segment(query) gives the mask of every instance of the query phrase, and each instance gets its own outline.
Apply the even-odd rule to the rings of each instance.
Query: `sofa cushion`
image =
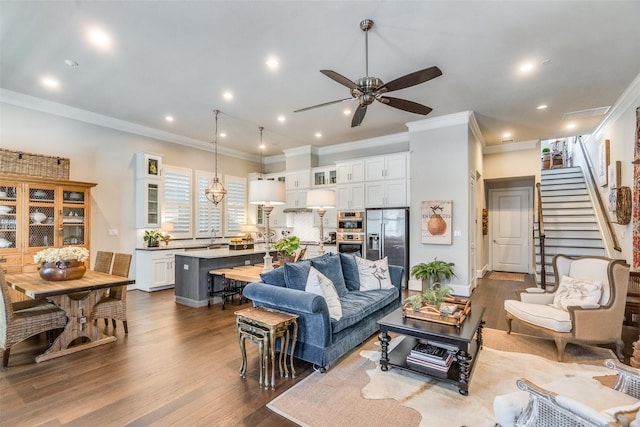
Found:
[[[340,257],[343,275],[346,287],[350,291],[358,291],[360,287],[359,274],[358,267],[356,262],[355,255],[351,254],[340,253],[339,256]]]
[[[342,318],[338,321],[331,320],[332,332],[334,334],[356,324],[366,317],[391,303],[398,298],[399,290],[394,287],[391,289],[381,289],[369,291],[354,291],[348,292],[345,296],[340,298],[342,309]]]
[[[570,332],[572,327],[569,312],[544,304],[532,304],[514,300],[505,300],[504,305],[505,310],[521,320],[536,325],[559,332]]]
[[[260,276],[261,280],[265,283],[281,287],[286,287],[285,281],[284,268],[280,267],[266,273],[261,273]]]
[[[356,262],[359,271],[360,291],[364,291],[382,289],[389,289],[394,287],[391,281],[388,264],[388,258],[386,257],[380,260],[373,261],[357,257]]]
[[[340,256],[336,254],[327,256],[323,256],[311,259],[311,265],[332,281],[339,296],[341,297],[347,294],[348,292],[343,275]]]
[[[305,288],[306,291],[323,297],[327,304],[331,319],[340,320],[342,316],[342,310],[340,301],[335,287],[331,280],[312,266],[310,269]]]
[[[563,275],[557,291],[555,293],[553,304],[554,307],[567,311],[567,306],[578,306],[588,304],[590,305],[599,303],[602,293],[602,282],[575,278]]]
[[[308,259],[294,263],[285,263],[284,267],[284,276],[285,284],[287,288],[295,289],[304,291],[307,280],[308,275],[311,267],[311,263]]]

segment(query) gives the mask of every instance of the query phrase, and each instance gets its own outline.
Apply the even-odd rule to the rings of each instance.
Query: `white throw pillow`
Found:
[[[342,317],[342,309],[338,294],[332,281],[316,269],[311,266],[305,287],[305,291],[322,296],[327,303],[329,311],[330,317],[335,320],[340,320]]]
[[[391,281],[388,265],[388,258],[384,257],[383,259],[374,261],[361,258],[356,256],[355,258],[358,268],[360,284],[359,291],[365,291],[381,289],[390,289],[394,287]]]
[[[552,306],[567,311],[567,306],[577,306],[598,304],[602,293],[602,282],[598,281],[591,281],[583,279],[578,279],[563,275],[558,289],[554,297]]]

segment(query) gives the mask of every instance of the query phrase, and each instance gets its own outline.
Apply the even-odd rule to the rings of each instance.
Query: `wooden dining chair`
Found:
[[[96,259],[95,261],[93,270],[96,271],[106,273],[110,273],[114,252],[98,251],[96,255]]]
[[[2,302],[0,306],[0,347],[3,351],[3,367],[7,367],[10,353],[12,346],[32,336],[45,332],[57,329],[63,329],[67,323],[67,316],[64,310],[45,300],[31,300],[12,303],[10,298],[5,280],[4,273],[0,270],[0,292],[2,296]]]
[[[105,318],[105,325],[108,325],[108,319],[112,319],[114,330],[116,327],[116,320],[122,320],[125,334],[128,334],[128,329],[126,313],[126,304],[127,286],[111,287],[108,292],[95,304],[91,319],[96,319]],[[117,276],[128,277],[132,256],[132,254],[116,253],[114,259],[111,274]]]

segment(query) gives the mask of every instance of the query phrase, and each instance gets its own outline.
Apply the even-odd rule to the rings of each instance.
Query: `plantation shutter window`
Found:
[[[206,198],[205,191],[214,177],[213,173],[201,171],[196,171],[197,192],[196,199],[196,238],[217,237],[221,236],[221,205],[216,206]]]
[[[226,202],[226,236],[235,236],[241,233],[241,228],[246,222],[246,218],[247,182],[246,178],[235,177],[226,175],[225,181],[227,191]]]
[[[164,197],[163,222],[168,222],[173,223],[174,230],[171,233],[172,236],[181,238],[192,237],[191,217],[192,212],[191,195],[192,188],[191,169],[182,168],[165,165],[164,170]]]

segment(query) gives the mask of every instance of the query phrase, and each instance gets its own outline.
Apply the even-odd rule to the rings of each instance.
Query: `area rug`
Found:
[[[521,273],[502,272],[494,271],[490,274],[489,278],[495,280],[504,280],[513,281],[524,282],[525,278],[525,274]]]
[[[516,391],[515,380],[524,377],[538,384],[543,384],[566,377],[577,376],[592,377],[610,375],[614,372],[602,366],[603,360],[614,356],[610,350],[592,347],[568,345],[565,359],[572,363],[555,362],[555,349],[552,342],[522,335],[508,335],[501,331],[485,329],[485,345],[479,356],[470,386],[469,396],[460,396],[457,387],[397,369],[383,372],[378,368],[379,348],[375,336],[324,374],[315,372],[268,404],[271,410],[302,426],[320,427],[342,425],[353,427],[379,425],[427,426],[431,427],[450,426],[494,426],[493,402],[494,396]],[[536,353],[536,355],[504,350],[515,350],[514,345]],[[391,342],[396,342],[403,337],[397,337]]]

